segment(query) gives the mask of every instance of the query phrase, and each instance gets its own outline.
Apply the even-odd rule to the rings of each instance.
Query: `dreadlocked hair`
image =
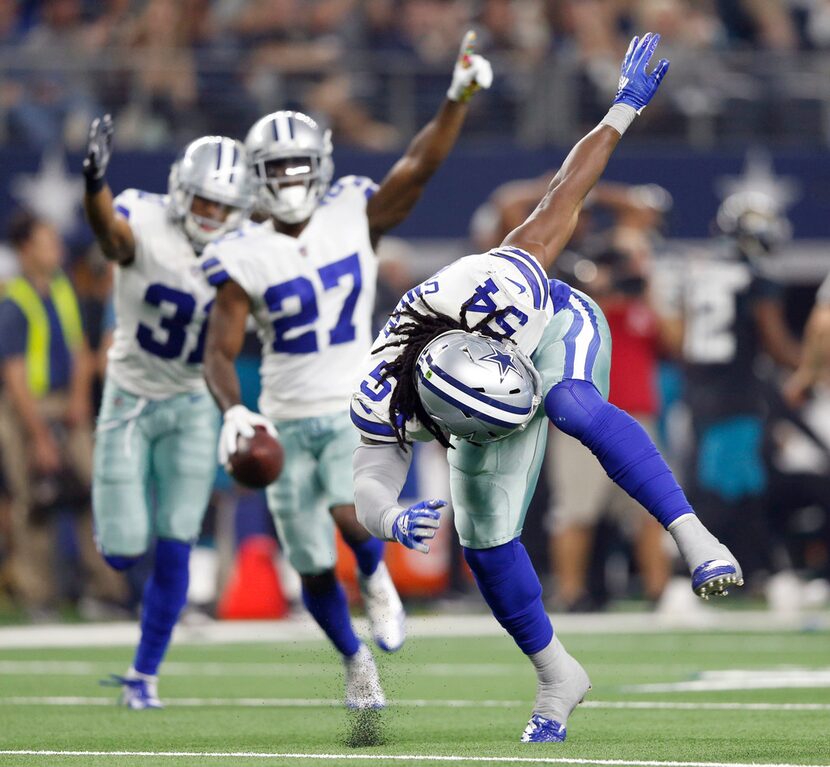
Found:
[[[471,327],[467,318],[469,307],[477,297],[473,296],[462,305],[459,319],[433,309],[425,299],[420,298],[429,313],[421,313],[409,305],[398,312],[398,318],[407,318],[394,328],[395,339],[380,347],[377,351],[396,346],[404,346],[398,356],[386,365],[382,377],[383,382],[393,376],[398,382],[392,393],[389,406],[390,422],[394,430],[397,442],[404,449],[407,443],[406,427],[407,419],[414,415],[445,449],[452,447],[446,435],[425,409],[418,394],[415,378],[416,363],[425,346],[440,335],[451,330],[461,330],[467,332],[477,332],[499,339],[508,337],[508,332],[498,333],[487,327],[492,321],[504,316],[509,308],[493,310]]]

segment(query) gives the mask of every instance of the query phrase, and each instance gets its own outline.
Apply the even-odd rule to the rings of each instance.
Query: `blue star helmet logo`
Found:
[[[507,352],[500,351],[491,346],[492,354],[486,355],[478,359],[479,362],[490,362],[499,366],[500,382],[503,382],[509,371],[512,370],[519,374],[519,371],[515,364],[513,355]]]

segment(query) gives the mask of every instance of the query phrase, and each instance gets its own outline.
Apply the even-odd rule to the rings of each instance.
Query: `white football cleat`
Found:
[[[374,641],[385,652],[396,652],[403,644],[406,636],[405,623],[405,611],[392,579],[384,562],[380,562],[372,575],[368,576],[358,573],[358,582],[371,626]]]
[[[742,586],[744,582],[740,565],[727,547],[718,540],[700,521],[694,513],[687,513],[674,520],[667,528],[674,538],[679,550],[685,561],[692,576],[692,591],[707,601],[710,596],[726,596],[730,586]]]
[[[380,709],[385,707],[386,703],[375,662],[371,652],[366,645],[361,643],[359,650],[351,658],[344,658],[345,672],[345,705],[351,709]]]
[[[587,673],[580,663],[561,647],[561,679],[555,684],[537,687],[537,697],[533,714],[520,738],[520,742],[563,742],[566,738],[566,722],[575,707],[584,700],[585,695],[591,690],[592,686]],[[553,716],[538,714],[540,709]]]
[[[111,680],[103,683],[122,687],[122,693],[119,700],[119,704],[132,710],[161,709],[163,705],[158,697],[157,686],[158,680],[157,676],[142,674],[130,668],[125,676],[111,675]]]

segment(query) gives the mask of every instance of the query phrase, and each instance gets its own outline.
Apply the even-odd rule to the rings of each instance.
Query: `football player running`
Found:
[[[670,64],[664,59],[647,71],[660,36],[649,33],[632,41],[623,62],[619,89],[607,116],[571,150],[534,212],[493,251],[460,259],[407,293],[375,342],[365,376],[353,398],[351,415],[363,438],[354,456],[355,495],[359,519],[372,534],[426,553],[439,525],[441,500],[423,501],[404,510],[397,501],[411,458],[410,440],[436,439],[447,446],[455,522],[466,560],[492,613],[534,664],[538,679],[536,702],[522,742],[563,742],[568,715],[590,689],[589,676],[557,639],[543,606],[541,585],[519,537],[544,455],[548,419],[589,447],[612,478],[671,531],[692,573],[692,586],[699,595],[725,592],[727,585],[742,581],[735,558],[698,521],[671,472],[647,434],[632,417],[607,402],[611,343],[607,324],[598,306],[582,293],[544,274],[570,238],[585,196],[596,183],[625,130],[654,95]]]
[[[211,311],[206,350],[206,379],[225,417],[220,438],[220,463],[236,451],[238,437],[251,435],[255,426],[276,424],[286,453],[281,477],[266,490],[268,502],[287,559],[301,575],[303,603],[345,660],[347,707],[379,708],[386,704],[372,654],[354,633],[345,596],[335,576],[335,524],[357,559],[359,581],[375,641],[385,651],[396,651],[405,640],[403,607],[382,559],[383,544],[356,521],[351,463],[359,438],[349,420],[348,405],[358,371],[357,362],[369,352],[377,267],[374,249],[381,235],[403,221],[413,208],[425,186],[457,141],[473,92],[492,83],[490,62],[473,52],[474,33],[465,35],[447,96],[433,119],[419,132],[379,186],[366,177],[346,176],[329,187],[333,171],[331,138],[308,115],[284,110],[265,116],[250,129],[245,142],[258,185],[258,208],[269,216],[267,223],[228,235],[205,252],[204,268],[210,282],[217,287],[217,299]],[[261,415],[242,406],[234,361],[240,351],[249,312],[256,318],[263,344]]]
[[[187,594],[189,550],[198,535],[215,476],[214,454],[220,418],[203,379],[202,364],[207,314],[215,294],[198,265],[204,246],[243,223],[253,202],[249,171],[242,143],[226,137],[207,136],[190,143],[171,168],[167,196],[129,189],[114,199],[104,176],[111,156],[113,125],[109,115],[92,122],[84,168],[86,187],[84,202],[87,217],[104,255],[115,264],[114,296],[116,319],[113,344],[109,351],[102,404],[97,423],[94,457],[93,507],[98,547],[107,563],[118,571],[134,566],[155,540],[153,569],[144,589],[140,641],[128,674],[113,679],[123,687],[122,702],[132,709],[160,708],[156,676]]]

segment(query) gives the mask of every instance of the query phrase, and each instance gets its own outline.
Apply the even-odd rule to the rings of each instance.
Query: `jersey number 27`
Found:
[[[299,312],[280,316],[272,321],[275,335],[272,347],[275,352],[291,354],[304,354],[317,352],[319,348],[316,329],[312,328],[291,338],[286,337],[290,330],[314,324],[320,316],[313,283],[308,278],[301,276],[266,289],[264,296],[266,305],[271,312],[280,312],[288,298],[299,298]],[[329,332],[329,345],[336,345],[353,341],[356,336],[356,329],[352,319],[362,285],[362,278],[358,253],[319,268],[318,273],[325,291],[338,287],[343,280],[351,281],[351,288],[346,297],[336,324]]]

